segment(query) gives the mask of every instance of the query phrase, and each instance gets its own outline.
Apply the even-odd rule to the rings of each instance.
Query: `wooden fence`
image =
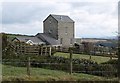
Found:
[[[22,43],[15,43],[13,44],[15,51],[17,54],[30,55],[51,55],[51,48],[53,47],[49,46],[45,46],[37,45],[32,45],[24,43],[20,42]]]

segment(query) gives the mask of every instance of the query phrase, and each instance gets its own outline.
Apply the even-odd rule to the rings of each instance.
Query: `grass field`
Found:
[[[31,74],[30,78],[28,75],[27,77],[26,71],[26,67],[15,67],[6,65],[2,65],[2,69],[3,69],[2,71],[3,81],[14,81],[18,80],[27,81],[48,81],[46,80],[51,81],[61,81],[59,80],[66,81],[70,81],[83,80],[87,80],[85,81],[89,80],[93,80],[97,81],[100,80],[98,81],[103,80],[111,80],[111,79],[105,79],[107,78],[91,75],[79,73],[73,73],[71,76],[69,73],[61,71],[53,70],[46,69],[40,68],[31,68]],[[117,79],[113,79],[112,80],[116,80]]]
[[[92,56],[92,60],[98,63],[101,63],[106,62],[110,60],[110,57],[106,57],[98,56]],[[82,59],[89,59],[90,55],[78,54],[73,54],[73,58]],[[59,56],[63,57],[68,58],[71,56],[69,55],[71,54],[67,53],[58,52],[53,55],[55,56]],[[118,58],[114,58],[112,59],[116,59]]]

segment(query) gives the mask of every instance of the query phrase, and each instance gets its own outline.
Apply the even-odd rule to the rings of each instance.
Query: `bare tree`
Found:
[[[83,42],[84,46],[84,51],[85,53],[90,55],[90,60],[91,58],[91,56],[94,49],[94,44],[91,42]]]

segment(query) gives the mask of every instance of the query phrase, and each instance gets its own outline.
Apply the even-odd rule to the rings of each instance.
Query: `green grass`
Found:
[[[98,56],[93,56],[92,54],[92,60],[98,63],[101,63],[106,62],[110,60],[110,57],[106,57]],[[80,54],[73,54],[73,58],[82,59],[89,59],[90,55]],[[71,54],[67,53],[58,52],[53,55],[55,56],[59,56],[63,57],[68,58],[71,56],[69,55]],[[114,58],[112,59],[116,59],[118,58]]]
[[[17,79],[21,80],[26,81],[24,80],[29,81],[48,81],[46,80],[50,81],[54,81],[52,80],[57,81],[61,81],[59,80],[66,81],[72,81],[83,80],[87,81],[88,80],[92,80],[96,81],[100,80],[98,81],[103,80],[109,80],[111,79],[107,79],[103,77],[91,75],[80,73],[73,73],[71,76],[69,73],[61,71],[53,70],[46,69],[40,68],[31,68],[31,74],[30,78],[28,75],[27,77],[26,71],[26,67],[15,67],[6,65],[2,65],[2,69],[3,69],[2,71],[3,81],[8,81],[19,80]]]

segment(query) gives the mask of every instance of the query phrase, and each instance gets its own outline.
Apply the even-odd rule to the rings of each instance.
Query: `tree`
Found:
[[[8,59],[13,58],[15,54],[13,50],[14,50],[13,46],[12,45],[8,40],[8,36],[4,33],[2,33],[2,58],[4,59]]]
[[[83,42],[84,48],[84,53],[88,54],[89,53],[88,42]]]
[[[3,57],[6,55],[7,47],[8,46],[7,35],[3,33],[2,34],[2,53]]]
[[[84,46],[84,51],[85,53],[90,55],[90,59],[91,59],[91,55],[94,49],[94,46],[92,42],[83,42]]]

